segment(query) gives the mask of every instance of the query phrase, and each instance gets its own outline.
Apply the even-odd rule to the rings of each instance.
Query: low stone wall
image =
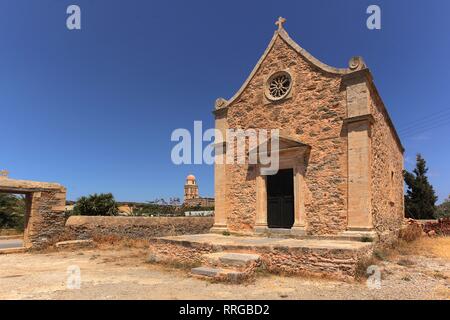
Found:
[[[450,218],[440,218],[442,219],[434,220],[415,220],[422,225],[423,231],[427,234],[431,236],[434,235],[450,235]]]
[[[436,220],[423,220],[405,219],[401,230],[400,231],[400,239],[407,241],[412,241],[426,235],[430,236],[434,236],[438,235],[441,236],[446,236],[450,235],[450,218],[443,218]]]
[[[115,216],[111,217],[107,216],[72,216],[67,220],[65,228],[66,238],[75,239],[85,239],[107,237],[112,237],[136,239],[149,239],[154,237],[175,235],[207,233],[214,223],[214,217],[119,217]]]

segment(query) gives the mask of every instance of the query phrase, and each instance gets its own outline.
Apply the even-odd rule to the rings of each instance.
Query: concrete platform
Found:
[[[372,243],[368,242],[360,242],[348,240],[333,240],[325,239],[321,240],[315,239],[272,238],[264,237],[235,236],[231,235],[227,236],[218,234],[198,234],[194,235],[190,235],[172,236],[156,238],[156,241],[161,242],[171,243],[188,246],[197,245],[211,245],[217,247],[221,247],[219,251],[225,250],[244,249],[254,250],[257,249],[277,249],[281,248],[292,249],[298,249],[302,248],[307,249],[344,250],[358,250],[372,248]]]
[[[287,274],[329,276],[341,279],[353,279],[357,273],[372,254],[373,250],[373,243],[345,240],[274,238],[213,234],[203,234],[160,237],[152,239],[150,246],[151,255],[158,258],[159,263],[165,263],[189,266],[190,265],[216,268],[223,267],[230,267],[245,270],[247,275],[251,275],[256,267],[261,267],[269,272]],[[249,268],[244,262],[242,267],[235,260],[239,257],[247,257],[241,254],[254,255],[258,255],[261,259],[249,259]]]

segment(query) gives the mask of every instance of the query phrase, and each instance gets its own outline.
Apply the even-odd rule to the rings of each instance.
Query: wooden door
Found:
[[[294,223],[294,192],[293,169],[285,169],[279,170],[276,175],[267,176],[267,204],[268,226],[270,228],[286,228],[288,229],[292,227]]]

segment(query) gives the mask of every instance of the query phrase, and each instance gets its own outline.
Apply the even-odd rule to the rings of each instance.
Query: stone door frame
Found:
[[[270,234],[270,233],[301,236],[306,234],[306,230],[307,226],[305,206],[306,186],[305,177],[307,164],[308,148],[302,147],[296,147],[279,151],[279,169],[293,169],[294,197],[294,223],[293,227],[289,229],[271,228],[268,227],[267,201],[267,177],[261,173],[262,165],[257,165],[256,188],[256,218],[254,232],[260,234]]]
[[[0,177],[0,192],[4,193],[19,194],[24,194],[26,197],[26,204],[27,210],[25,218],[24,239],[24,247],[28,249],[39,249],[44,248],[54,243],[64,233],[65,216],[64,216],[66,200],[66,190],[61,184],[10,179],[6,177]]]

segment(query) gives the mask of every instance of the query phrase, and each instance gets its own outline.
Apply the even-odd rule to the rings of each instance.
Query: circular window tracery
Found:
[[[288,72],[278,72],[271,76],[268,81],[266,90],[266,94],[270,100],[279,100],[285,97],[289,93],[292,84],[292,80]]]

